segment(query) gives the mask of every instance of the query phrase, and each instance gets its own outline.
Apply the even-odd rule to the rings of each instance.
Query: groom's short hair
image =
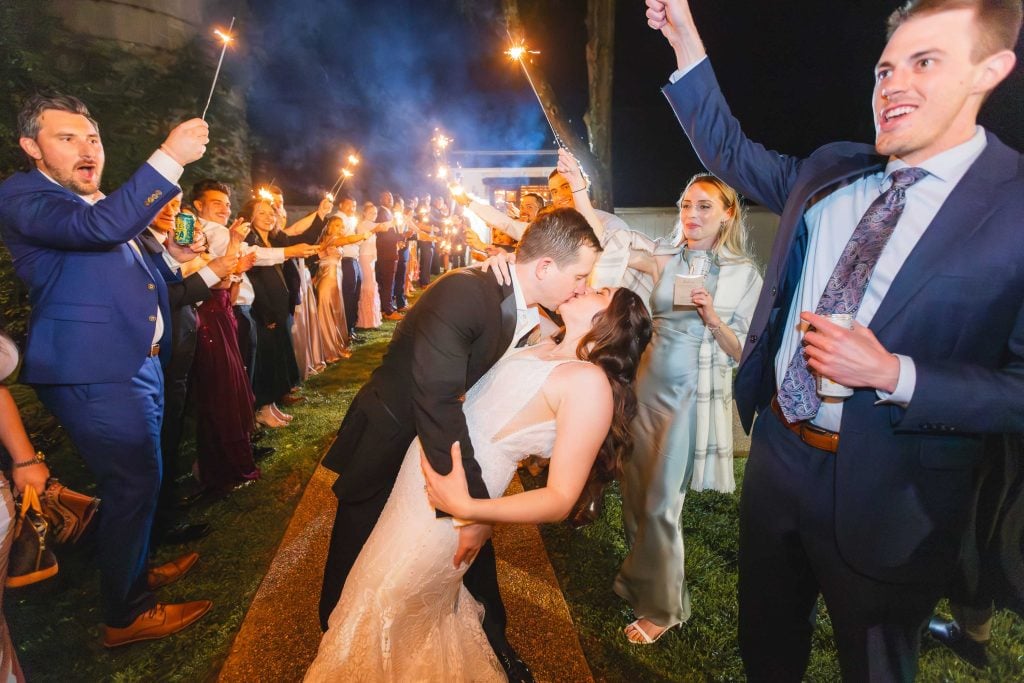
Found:
[[[585,246],[591,248],[600,253],[602,249],[598,238],[583,216],[573,208],[563,208],[554,210],[539,217],[527,227],[517,249],[518,262],[530,262],[544,257],[551,258],[560,268],[573,263],[578,259],[580,249]]]

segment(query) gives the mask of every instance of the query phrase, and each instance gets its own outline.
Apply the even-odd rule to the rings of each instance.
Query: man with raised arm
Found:
[[[803,159],[777,154],[746,138],[724,100],[685,0],[646,0],[649,24],[663,33],[676,53],[678,69],[663,90],[704,165],[720,178],[782,217],[736,380],[736,399],[744,426],[749,429],[757,411],[740,509],[739,640],[746,670],[751,681],[800,681],[808,661],[816,598],[822,594],[832,620],[842,673],[845,680],[910,680],[915,673],[921,630],[955,567],[970,501],[972,472],[983,455],[981,433],[1024,432],[1024,239],[1024,175],[1021,156],[975,123],[980,105],[1015,66],[1014,48],[1021,25],[1021,0],[913,0],[890,17],[889,40],[877,64],[872,104],[876,133],[875,146],[833,142]],[[819,375],[853,390],[844,398],[819,397],[814,384]],[[853,317],[852,330],[829,321],[834,313]]]

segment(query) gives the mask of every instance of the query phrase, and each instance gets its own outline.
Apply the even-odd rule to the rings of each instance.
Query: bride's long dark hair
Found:
[[[606,483],[619,476],[622,461],[632,450],[633,442],[630,426],[637,409],[636,394],[633,386],[642,354],[651,338],[653,326],[650,314],[637,294],[622,286],[615,293],[606,309],[594,316],[591,330],[582,337],[577,347],[577,357],[595,364],[604,371],[611,385],[614,405],[611,426],[596,459],[590,476]],[[555,338],[560,342],[564,331]]]

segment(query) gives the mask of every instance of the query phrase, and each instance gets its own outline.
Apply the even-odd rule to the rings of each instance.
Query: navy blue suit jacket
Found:
[[[12,255],[15,271],[28,287],[31,306],[28,341],[20,381],[35,384],[83,384],[127,381],[137,373],[151,349],[158,305],[164,317],[163,344],[169,339],[171,320],[165,283],[159,273],[153,273],[144,255],[127,243],[145,230],[164,204],[180,190],[146,163],[123,186],[92,206],[75,194],[51,182],[37,170],[15,174],[0,184],[0,234]]]
[[[1024,165],[1021,155],[989,134],[986,148],[948,198],[903,265],[869,326],[886,350],[913,358],[917,372],[916,389],[907,408],[878,404],[874,389],[858,389],[844,405],[835,475],[835,532],[841,554],[852,567],[869,576],[888,581],[945,581],[954,567],[970,499],[973,468],[983,455],[982,433],[1024,432]],[[887,162],[868,145],[838,142],[821,148],[805,159],[783,156],[747,139],[726,104],[707,59],[664,91],[703,164],[738,191],[782,216],[737,375],[735,397],[743,425],[749,431],[755,411],[764,411],[776,389],[774,360],[806,254],[805,210],[843,180],[876,172]]]

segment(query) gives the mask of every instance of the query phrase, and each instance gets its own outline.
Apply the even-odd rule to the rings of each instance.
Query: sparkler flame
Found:
[[[503,53],[507,54],[512,60],[521,61],[525,55],[529,54],[532,55],[539,55],[540,51],[528,49],[523,43],[511,47]]]
[[[436,174],[439,179],[443,179],[447,178],[449,171],[447,167],[443,166],[439,166]]]
[[[333,193],[329,192],[325,193],[325,198],[329,200],[329,201],[333,203],[335,201],[335,197]]]
[[[342,174],[345,178],[349,178],[353,176],[354,175],[352,171],[346,168],[347,169],[342,169]]]
[[[234,37],[227,33],[223,32],[218,29],[214,29],[214,34],[220,38],[226,46],[234,40]]]
[[[360,161],[359,157],[353,154],[349,154],[347,158],[348,163],[353,166],[359,165]]]
[[[273,202],[273,197],[272,193],[265,188],[260,188],[258,191],[258,196],[261,200],[269,202]]]
[[[454,184],[449,188],[452,195],[457,196],[462,196],[466,194],[465,190],[462,186],[458,184]]]

